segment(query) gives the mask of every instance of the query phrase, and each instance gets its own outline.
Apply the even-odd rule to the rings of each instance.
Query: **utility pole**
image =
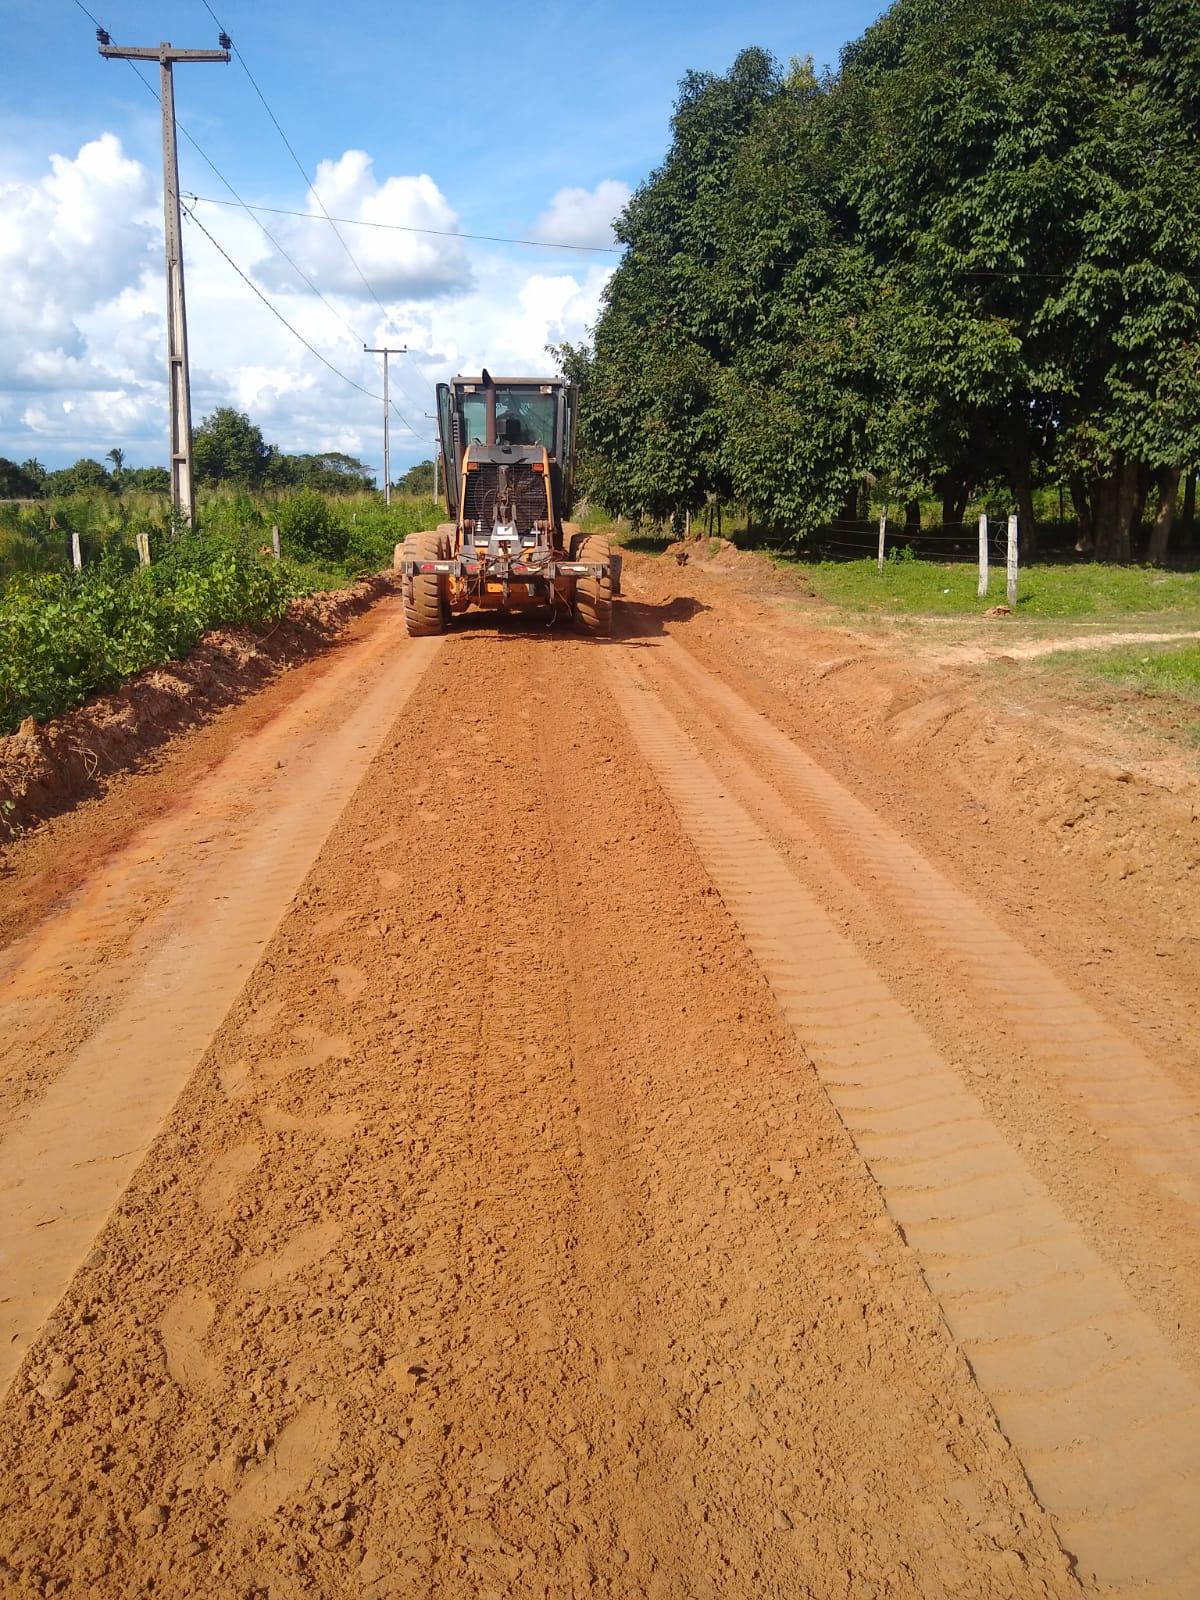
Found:
[[[190,526],[195,524],[190,390],[176,132],[173,86],[173,65],[177,62],[230,62],[231,39],[222,31],[217,51],[174,49],[168,41],[149,47],[115,47],[105,29],[97,28],[98,51],[106,59],[158,61],[160,68],[164,186],[164,210],[167,305],[170,469],[173,510]]]
[[[385,504],[390,506],[391,500],[390,453],[390,420],[389,355],[407,353],[407,347],[369,347],[364,344],[364,353],[380,353],[383,357],[384,450]]]

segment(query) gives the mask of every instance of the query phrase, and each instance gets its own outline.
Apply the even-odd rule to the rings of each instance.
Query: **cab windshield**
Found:
[[[556,403],[554,393],[542,393],[537,387],[497,387],[496,396],[497,442],[528,446],[542,446],[553,455],[555,448]]]
[[[557,398],[554,392],[544,393],[540,386],[499,385],[496,389],[496,443],[524,446],[543,446],[552,456],[556,450]],[[482,388],[463,394],[460,401],[465,443],[483,443],[486,435],[486,404]]]

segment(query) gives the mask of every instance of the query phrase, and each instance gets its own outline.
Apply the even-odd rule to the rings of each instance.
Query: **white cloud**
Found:
[[[72,381],[93,387],[99,378],[85,370],[87,345],[79,319],[117,295],[150,257],[155,240],[152,217],[153,189],[146,169],[124,155],[119,139],[108,133],[84,145],[74,159],[52,154],[48,173],[35,180],[0,184],[0,335],[0,370],[7,388],[43,388],[64,381],[67,363],[75,362]]]
[[[380,298],[422,299],[467,288],[472,277],[460,240],[435,234],[406,233],[383,227],[340,226],[339,230],[362,271],[362,277],[310,194],[306,208],[313,221],[266,216],[263,220],[291,256],[321,290],[371,300],[364,278]],[[372,160],[365,152],[350,149],[335,161],[321,161],[313,181],[326,211],[333,217],[454,233],[459,223],[456,214],[429,175],[388,177],[382,184],[375,179]],[[257,269],[266,288],[289,291],[297,286],[297,274],[279,255],[270,252]]]
[[[559,190],[537,221],[537,236],[550,242],[580,246],[611,246],[616,243],[612,224],[631,198],[631,190],[625,183],[614,179],[604,179],[592,191],[582,187],[570,187]]]
[[[126,155],[116,137],[106,133],[69,158],[55,155],[37,177],[0,187],[0,454],[20,459],[33,454],[55,466],[121,444],[131,465],[164,461],[166,404],[161,224],[156,176]],[[578,272],[535,255],[463,241],[356,229],[346,237],[388,313],[371,302],[328,226],[297,220],[285,240],[278,217],[265,219],[331,301],[323,306],[267,248],[258,226],[242,212],[201,208],[199,216],[231,257],[263,287],[284,317],[331,363],[371,393],[379,393],[379,360],[363,353],[362,344],[407,343],[412,354],[392,361],[392,396],[414,426],[411,435],[393,418],[394,465],[430,454],[434,383],[465,369],[545,372],[551,364],[545,345],[582,338],[595,319],[610,266],[594,263]],[[277,321],[194,226],[184,225],[194,419],[225,403],[247,410],[271,441],[288,451],[339,449],[380,465],[381,404],[344,383]],[[457,216],[429,176],[376,178],[367,155],[351,152],[319,168],[320,193],[333,214],[383,216],[454,229]],[[278,198],[283,206],[299,204],[295,193]]]

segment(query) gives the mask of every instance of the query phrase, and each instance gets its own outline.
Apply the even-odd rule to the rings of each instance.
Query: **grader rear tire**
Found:
[[[447,623],[446,580],[437,573],[416,573],[411,579],[405,594],[405,618],[409,635],[415,637],[438,635],[445,631]],[[408,536],[403,544],[406,559],[425,560],[443,559],[448,553],[444,536],[436,531],[421,531]]]
[[[577,578],[575,589],[575,623],[580,631],[591,636],[610,637],[612,629],[612,586],[610,573],[600,577],[590,576]],[[602,535],[585,535],[576,540],[573,558],[581,562],[607,563],[611,560],[610,541]]]

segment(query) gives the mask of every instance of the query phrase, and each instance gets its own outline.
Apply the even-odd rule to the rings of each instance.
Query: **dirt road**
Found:
[[[104,819],[129,793],[59,823],[58,852],[96,851],[89,871],[56,898],[32,843],[0,892],[28,904],[0,961],[3,1427],[0,1431],[0,1588],[11,1595],[356,1596],[886,1597],[1189,1596],[1200,1590],[1200,1285],[1196,1252],[1200,1138],[1187,1043],[1078,981],[1038,919],[990,902],[960,854],[812,752],[829,730],[758,693],[745,632],[723,645],[719,597],[667,595],[657,570],[636,566],[612,644],[481,622],[440,641],[407,641],[394,601],[376,606],[344,649],[276,687],[253,735],[153,788],[146,823],[118,845]]]

